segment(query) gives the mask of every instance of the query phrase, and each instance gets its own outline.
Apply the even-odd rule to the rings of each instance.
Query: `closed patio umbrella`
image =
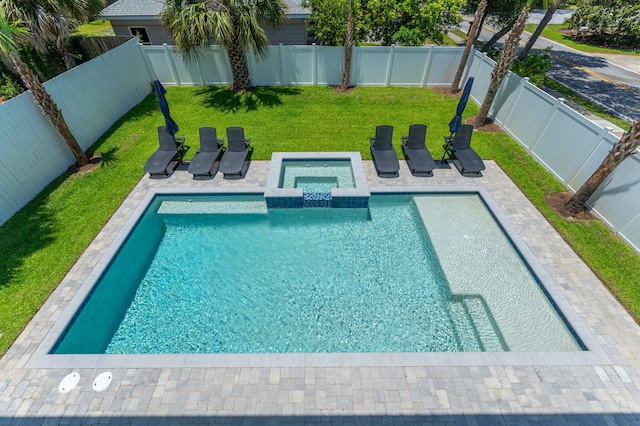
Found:
[[[161,110],[165,119],[166,131],[174,137],[179,128],[175,121],[171,117],[168,104],[165,96],[166,90],[163,86],[159,80],[154,80],[154,85],[155,89],[158,99]]]
[[[462,114],[465,108],[469,98],[474,79],[474,77],[469,77],[467,80],[463,89],[463,92],[459,100],[456,110],[456,114],[450,122],[449,125],[451,133],[452,134],[456,133],[459,130],[462,123]]]

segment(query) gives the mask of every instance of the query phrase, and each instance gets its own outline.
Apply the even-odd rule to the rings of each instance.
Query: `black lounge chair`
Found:
[[[482,170],[485,170],[485,166],[481,158],[470,146],[473,129],[472,125],[463,124],[453,137],[447,136],[444,137],[445,141],[443,159],[448,153],[450,158],[454,158],[454,163],[462,174],[469,173],[480,175]]]
[[[224,175],[224,179],[242,179],[246,172],[245,165],[250,145],[250,139],[246,139],[244,136],[244,129],[241,127],[227,127],[227,133],[228,145],[222,157],[220,164],[220,170]]]
[[[427,126],[422,124],[415,124],[410,126],[408,136],[401,137],[402,143],[402,148],[407,160],[408,165],[412,175],[420,177],[426,177],[433,176],[433,171],[436,166],[432,156],[426,146],[425,140],[426,136]]]
[[[375,137],[370,137],[370,147],[376,170],[379,177],[384,178],[391,178],[399,176],[399,163],[397,155],[392,144],[392,139],[393,127],[388,125],[381,125],[376,127],[376,133]]]
[[[178,163],[182,165],[181,151],[184,146],[185,139],[181,137],[176,137],[166,132],[164,125],[158,128],[158,135],[159,147],[146,162],[144,168],[144,172],[149,173],[151,178],[168,177]],[[172,160],[177,156],[178,158],[177,163]]]
[[[224,139],[217,138],[217,132],[215,128],[209,127],[203,127],[199,129],[200,149],[196,154],[189,165],[188,172],[192,174],[194,179],[209,179],[213,177],[217,171],[214,167],[215,162],[221,153],[224,142]]]

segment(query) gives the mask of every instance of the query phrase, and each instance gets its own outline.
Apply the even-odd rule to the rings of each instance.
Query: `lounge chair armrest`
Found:
[[[250,146],[251,140],[250,138],[245,138],[245,146],[248,148]]]
[[[178,137],[174,136],[174,138],[176,141],[180,141],[184,143],[185,142],[185,138],[183,137]]]
[[[402,136],[401,139],[402,143],[403,142],[407,141],[409,137],[407,136]]]

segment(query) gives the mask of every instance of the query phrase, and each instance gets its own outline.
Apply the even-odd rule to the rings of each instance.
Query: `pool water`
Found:
[[[355,188],[355,183],[350,160],[316,160],[308,159],[304,160],[288,159],[282,160],[279,188],[302,188],[304,193],[325,193],[330,192],[332,188]]]
[[[191,197],[189,201],[179,197],[157,197],[54,350],[55,353],[155,354],[171,353],[409,352],[558,350],[581,350],[579,345],[522,261],[507,261],[516,266],[517,274],[510,278],[500,273],[484,278],[473,275],[471,285],[451,271],[451,260],[441,260],[448,250],[435,249],[428,229],[438,225],[428,219],[428,212],[443,207],[439,214],[446,218],[448,209],[483,208],[482,216],[491,217],[477,195],[454,196],[456,201],[440,196],[383,196],[372,196],[368,209],[266,209],[263,197]],[[492,265],[491,255],[501,261],[512,256],[520,257],[502,234],[503,248],[492,240],[481,261]],[[478,225],[484,233],[502,232],[492,218],[489,225]],[[446,232],[436,233],[435,241],[445,238]],[[525,308],[513,308],[516,303],[532,304]],[[530,278],[521,277],[524,270]]]

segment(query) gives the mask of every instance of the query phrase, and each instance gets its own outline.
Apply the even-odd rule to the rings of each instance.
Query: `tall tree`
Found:
[[[0,0],[0,7],[22,20],[33,36],[32,45],[40,52],[46,52],[50,43],[54,43],[64,61],[66,68],[69,69],[75,66],[75,62],[65,43],[72,29],[96,15],[104,6],[103,0]]]
[[[519,15],[522,9],[529,0],[489,0],[482,19],[482,24],[486,23],[497,30],[489,41],[485,42],[482,48],[483,51],[489,51],[501,37],[510,31]],[[474,11],[480,0],[467,0],[467,8]]]
[[[353,0],[348,0],[349,4],[348,14],[347,21],[347,27],[345,39],[345,60],[341,85],[341,90],[346,91],[349,86],[349,79],[351,66],[351,62],[354,39],[354,23],[353,14],[355,7]]]
[[[411,41],[411,44],[417,44],[422,45],[427,37],[437,43],[443,42],[448,27],[455,25],[460,21],[460,10],[464,4],[464,0],[443,0],[433,1],[411,0],[368,0],[364,6],[365,12],[372,25],[371,30],[373,38],[381,41],[385,46],[403,40]]]
[[[368,25],[365,25],[365,14],[359,1],[347,0],[303,0],[300,5],[311,9],[307,30],[317,41],[323,45],[334,46],[343,46],[346,39],[346,32],[349,27],[348,23],[349,11],[356,12],[350,14],[353,21],[353,43],[357,44],[366,40],[369,29]]]
[[[551,20],[558,7],[564,3],[564,0],[547,0],[548,6],[545,14],[524,47],[521,51],[519,55],[519,60],[524,60],[524,59],[532,48],[544,29]]]
[[[522,9],[502,49],[497,63],[492,72],[489,86],[485,97],[475,121],[475,127],[481,127],[486,123],[490,108],[496,95],[501,83],[508,72],[510,67],[514,60],[518,45],[528,17],[531,2],[529,1]]]
[[[633,154],[640,145],[640,121],[637,120],[632,123],[630,128],[612,148],[598,168],[566,203],[564,207],[568,212],[576,214],[585,208],[585,204],[607,177],[613,172],[616,167]]]
[[[173,32],[175,47],[188,59],[194,59],[198,57],[202,49],[210,45],[213,38],[225,45],[229,56],[233,78],[231,89],[237,91],[243,91],[251,89],[251,82],[244,50],[252,51],[256,58],[264,57],[268,53],[270,44],[263,27],[267,24],[277,30],[286,20],[285,6],[281,0],[168,0],[165,9],[161,15],[162,23]]]
[[[482,21],[482,17],[487,6],[488,0],[481,0],[476,9],[474,20],[469,31],[465,45],[465,49],[464,50],[451,86],[451,92],[456,93],[459,89],[460,82],[466,66],[470,52]]]
[[[0,7],[0,51],[6,55],[11,60],[25,85],[31,92],[37,104],[42,112],[58,131],[75,157],[79,165],[84,165],[88,163],[89,159],[80,146],[69,128],[61,112],[38,78],[26,65],[21,59],[18,53],[20,46],[25,44],[29,41],[30,31],[24,26],[24,22],[19,19],[12,19],[11,15],[7,16],[4,9]]]

